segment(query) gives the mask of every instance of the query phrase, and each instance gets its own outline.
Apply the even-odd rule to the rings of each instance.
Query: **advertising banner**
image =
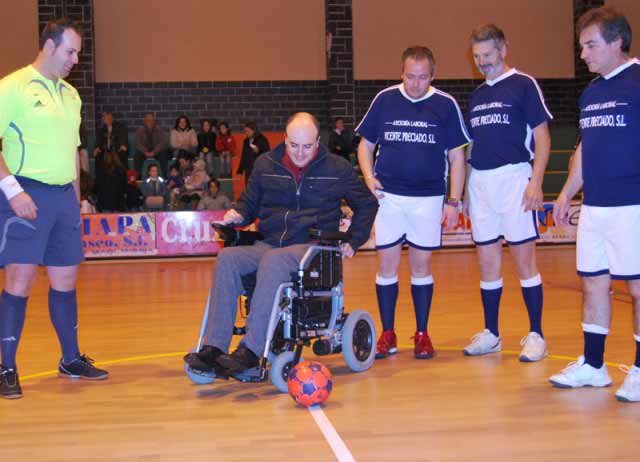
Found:
[[[101,257],[123,257],[156,255],[156,233],[153,213],[120,213],[116,214],[87,214],[81,216],[84,254],[86,258]]]
[[[214,240],[214,231],[211,226],[212,221],[221,221],[226,211],[222,211],[192,211],[170,212],[159,212],[155,213],[156,223],[156,239],[157,255],[163,256],[184,255],[213,255],[218,253],[220,249],[220,243]]]

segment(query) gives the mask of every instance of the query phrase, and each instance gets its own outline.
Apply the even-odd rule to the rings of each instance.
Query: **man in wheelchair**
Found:
[[[307,113],[296,113],[288,120],[285,129],[285,141],[270,152],[259,157],[245,191],[239,200],[237,208],[229,210],[224,216],[223,224],[246,225],[259,219],[259,230],[265,239],[249,246],[226,247],[218,254],[209,299],[207,320],[199,351],[185,355],[184,361],[191,369],[216,375],[224,378],[258,366],[264,351],[269,321],[278,287],[283,283],[290,281],[310,243],[309,229],[313,228],[323,231],[337,231],[341,214],[340,201],[344,198],[354,212],[350,229],[350,239],[339,246],[344,256],[352,257],[357,248],[367,241],[378,207],[377,200],[354,172],[349,162],[328,152],[319,139],[319,125],[315,117]],[[237,298],[243,293],[242,276],[256,272],[256,284],[251,300],[245,335],[235,352],[228,354],[237,312]]]

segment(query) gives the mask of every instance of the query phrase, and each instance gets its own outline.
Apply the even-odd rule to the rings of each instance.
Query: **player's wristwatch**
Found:
[[[453,196],[449,196],[445,202],[447,206],[448,205],[453,207],[457,209],[457,210],[461,210],[462,206],[461,202],[458,197]]]

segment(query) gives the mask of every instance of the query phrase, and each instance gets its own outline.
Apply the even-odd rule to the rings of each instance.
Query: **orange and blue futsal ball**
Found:
[[[322,403],[328,398],[332,388],[332,376],[329,370],[321,363],[314,361],[305,361],[298,364],[291,369],[288,378],[288,390],[293,399],[299,404],[306,407]]]

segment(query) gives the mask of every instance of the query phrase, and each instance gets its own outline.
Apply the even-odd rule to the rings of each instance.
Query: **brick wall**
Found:
[[[95,82],[94,39],[93,0],[38,0],[39,32],[43,29],[47,21],[60,18],[65,16],[77,22],[83,35],[82,48],[79,58],[79,64],[75,66],[71,73],[66,79],[78,90],[83,102],[82,114],[84,127],[89,135],[94,135],[95,119]]]
[[[193,126],[197,126],[202,118],[214,118],[227,121],[235,131],[241,129],[243,123],[248,120],[255,120],[260,130],[269,131],[282,131],[287,118],[295,111],[306,111],[314,113],[324,125],[327,121],[327,81],[243,81],[241,82],[179,82],[97,83],[95,87],[96,117],[103,111],[111,111],[117,119],[125,122],[131,131],[142,125],[143,116],[148,112],[154,112],[160,126],[166,129],[172,128],[178,115],[184,113],[189,117]]]

